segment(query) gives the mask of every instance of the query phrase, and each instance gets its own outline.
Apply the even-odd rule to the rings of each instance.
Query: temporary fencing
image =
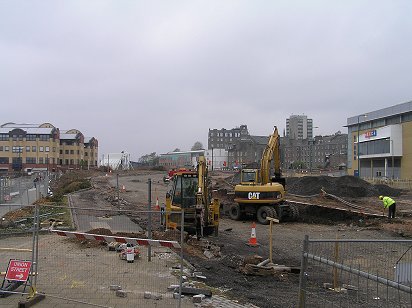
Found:
[[[92,202],[89,208],[70,207],[68,211],[64,206],[49,205],[45,204],[31,206],[31,235],[16,235],[12,238],[0,238],[0,260],[0,271],[5,272],[10,259],[22,260],[31,262],[30,277],[25,285],[19,284],[13,291],[5,290],[8,298],[0,298],[0,306],[16,306],[17,301],[25,300],[28,295],[32,301],[36,296],[46,296],[38,306],[47,307],[71,305],[106,307],[194,307],[190,299],[181,297],[183,274],[188,275],[190,264],[184,264],[182,247],[183,233],[178,230],[170,230],[166,232],[159,232],[159,226],[163,221],[164,211],[148,210],[153,208],[149,199],[147,211],[139,211],[121,210],[109,204],[104,208],[97,208]],[[71,225],[66,224],[67,218],[76,223]],[[13,250],[9,248],[22,248],[23,250]],[[53,214],[44,216],[44,212]]]
[[[408,190],[412,190],[412,179],[396,179],[381,177],[377,178],[363,178],[367,181],[373,184],[382,184],[387,185],[394,188]]]
[[[300,307],[412,307],[412,240],[406,240],[317,240],[311,239],[307,236],[304,240],[298,302]]]
[[[180,243],[176,240],[148,239],[147,227],[144,231],[137,221],[128,217],[134,217],[154,215],[153,220],[160,220],[160,212],[132,211],[127,211],[127,216],[118,210],[105,210],[97,216],[99,211],[76,208],[76,214],[79,228],[87,232],[78,232],[50,229],[51,234],[40,236],[39,250],[40,254],[38,290],[45,290],[47,300],[53,303],[72,303],[78,302],[95,306],[110,307],[138,306],[145,307],[176,307],[180,304],[178,296],[172,290],[167,289],[172,285],[179,286],[181,279],[181,270]],[[133,256],[132,262],[128,262],[127,245],[132,246]],[[180,231],[167,233],[172,237],[180,240]],[[55,274],[44,275],[50,272]]]
[[[47,196],[48,192],[49,176],[46,172],[35,175],[29,176],[24,176],[13,178],[6,176],[2,176],[0,179],[0,205],[4,207],[8,205],[11,206],[25,206],[31,204],[43,196]]]

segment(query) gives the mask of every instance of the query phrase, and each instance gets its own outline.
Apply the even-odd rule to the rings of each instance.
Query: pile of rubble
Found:
[[[370,197],[382,195],[399,196],[402,191],[382,184],[376,185],[371,184],[368,182],[357,177],[349,176],[336,177],[324,176],[306,176],[304,177],[294,177],[286,178],[286,186],[288,193],[302,195],[310,195],[319,194],[322,189],[331,194],[341,197],[359,198],[362,197]]]
[[[106,196],[104,199],[110,203],[114,206],[125,206],[130,205],[130,203],[124,199],[115,195],[109,194],[111,195]]]

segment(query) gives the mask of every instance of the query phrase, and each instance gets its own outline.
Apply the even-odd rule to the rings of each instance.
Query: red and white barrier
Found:
[[[56,230],[49,230],[57,235],[84,240],[93,240],[109,242],[130,243],[135,245],[144,246],[160,247],[179,248],[182,246],[176,241],[169,241],[155,240],[134,238],[103,235],[85,233],[79,232],[75,232]]]

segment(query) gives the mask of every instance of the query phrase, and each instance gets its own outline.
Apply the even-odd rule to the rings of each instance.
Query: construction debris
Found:
[[[117,297],[121,297],[123,298],[127,297],[127,292],[123,290],[116,290],[116,295]]]

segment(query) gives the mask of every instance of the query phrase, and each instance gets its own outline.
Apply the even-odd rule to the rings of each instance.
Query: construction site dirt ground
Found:
[[[273,224],[273,263],[295,267],[300,267],[303,240],[306,234],[313,239],[396,239],[412,237],[412,192],[397,192],[383,186],[378,189],[356,179],[344,178],[337,184],[337,179],[321,178],[317,179],[288,179],[294,196],[288,194],[287,199],[298,202],[300,217],[298,221]],[[215,195],[221,200],[222,208],[218,237],[210,237],[201,241],[191,240],[184,246],[184,258],[206,277],[205,284],[213,289],[214,294],[232,299],[246,305],[250,304],[260,307],[295,307],[298,299],[299,274],[283,273],[273,276],[263,276],[246,275],[240,271],[241,266],[247,260],[257,255],[264,259],[269,258],[269,226],[256,224],[257,248],[246,245],[251,237],[251,225],[255,218],[251,217],[243,221],[233,221],[224,213],[233,201],[232,191],[236,174],[213,172],[212,179]],[[74,207],[133,211],[148,210],[148,182],[150,178],[152,191],[151,202],[153,210],[157,202],[161,205],[164,201],[169,186],[162,181],[167,172],[137,170],[117,175],[113,173],[107,175],[100,173],[92,177],[93,189],[72,194]],[[378,198],[380,192],[396,192],[397,210],[397,218],[390,221],[382,215],[382,203]],[[320,185],[329,193],[337,194],[340,188],[350,196],[340,196],[345,200],[362,207],[365,214],[354,212],[343,204],[335,200],[319,197]],[[205,256],[203,249],[206,240],[212,246],[219,247],[220,253],[215,256]],[[145,230],[147,224],[147,213],[133,214],[134,221]],[[310,198],[295,197],[297,195],[315,195],[316,191],[317,195]],[[160,224],[151,226],[155,230],[160,230]],[[370,251],[363,251],[364,256],[369,256]],[[155,232],[155,236],[161,236],[160,232]],[[120,201],[115,198],[120,195]],[[103,215],[96,211],[96,215]],[[211,305],[203,307],[216,307]]]
[[[412,194],[408,192],[397,193],[384,185],[378,189],[362,182],[350,183],[352,179],[343,179],[347,183],[340,183],[342,189],[351,192],[353,196],[346,198],[349,202],[362,206],[366,214],[360,214],[349,211],[338,210],[334,208],[346,208],[342,203],[317,196],[310,198],[302,198],[287,196],[289,200],[305,203],[299,206],[300,217],[298,221],[273,225],[273,263],[289,266],[300,266],[303,240],[306,235],[315,239],[333,239],[337,238],[354,239],[371,239],[408,238],[412,237]],[[206,276],[206,284],[221,291],[227,296],[244,303],[250,303],[260,307],[295,307],[298,297],[299,275],[288,273],[276,276],[265,277],[246,275],[240,272],[239,266],[247,258],[257,254],[265,260],[269,255],[269,227],[265,225],[256,225],[256,234],[259,247],[251,247],[245,244],[250,240],[253,217],[243,221],[232,221],[225,215],[225,211],[233,201],[233,196],[227,193],[230,189],[229,173],[214,173],[212,177],[215,190],[222,203],[222,213],[218,237],[211,237],[207,239],[212,244],[220,247],[221,257],[206,258],[200,246],[194,241],[185,246],[185,259]],[[157,202],[164,203],[168,185],[162,181],[166,172],[150,171],[134,171],[132,175],[120,174],[118,186],[125,189],[120,192],[120,199],[127,201],[119,205],[121,209],[146,210],[148,202],[148,180],[151,179],[152,191],[152,207]],[[95,206],[107,206],[106,194],[116,194],[117,179],[115,173],[106,177],[99,177],[94,180],[94,190],[86,192]],[[382,202],[377,198],[382,191],[396,193],[398,218],[390,221],[384,216]],[[361,188],[366,197],[358,197],[352,192]],[[142,227],[145,227],[146,217],[142,216],[136,219]],[[301,190],[309,190],[311,183],[304,182]],[[116,202],[112,202],[112,207],[118,206]],[[82,200],[87,206],[87,197]],[[331,182],[332,188],[337,183]],[[376,214],[371,217],[366,213]],[[294,194],[300,194],[295,189]],[[320,205],[307,205],[307,203]]]

